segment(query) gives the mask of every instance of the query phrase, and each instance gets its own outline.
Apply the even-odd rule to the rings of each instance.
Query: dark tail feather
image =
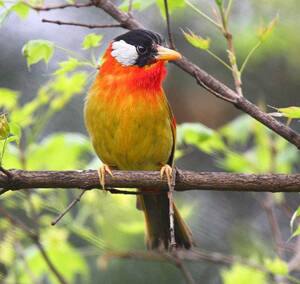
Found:
[[[146,226],[146,237],[147,245],[148,249],[169,249],[170,239],[169,204],[169,199],[167,193],[161,193],[163,194],[143,195],[138,195],[139,202],[144,213]],[[191,232],[181,216],[174,202],[173,204],[174,208],[174,222],[175,236],[176,244],[178,248],[184,248],[188,249],[194,244]]]

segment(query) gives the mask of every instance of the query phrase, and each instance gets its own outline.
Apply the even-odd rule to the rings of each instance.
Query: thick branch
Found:
[[[249,191],[258,192],[300,192],[300,174],[262,174],[258,175],[246,174],[238,174],[219,172],[200,172],[184,171],[178,170],[176,176],[176,182],[175,191],[196,190],[238,191],[243,192]],[[79,188],[84,189],[101,188],[98,177],[98,172],[93,170],[79,171],[33,171],[9,170],[10,178],[0,171],[0,188],[3,188],[2,193],[8,190],[16,190],[28,188]],[[107,188],[113,187],[126,188],[159,189],[168,191],[168,186],[166,181],[160,179],[160,172],[142,171],[113,171],[114,176],[113,180],[108,174],[106,177],[106,184]]]

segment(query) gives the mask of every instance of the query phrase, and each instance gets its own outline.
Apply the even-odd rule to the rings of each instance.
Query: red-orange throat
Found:
[[[157,61],[150,65],[147,65],[143,67],[139,67],[135,65],[131,66],[124,66],[117,61],[111,54],[111,45],[107,50],[104,56],[104,62],[101,67],[96,79],[95,84],[102,88],[107,89],[117,89],[121,87],[124,92],[129,92],[144,91],[152,93],[162,92],[162,82],[167,74],[164,61]]]

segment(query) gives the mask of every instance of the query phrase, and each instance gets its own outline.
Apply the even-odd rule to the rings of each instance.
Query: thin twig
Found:
[[[64,278],[58,271],[50,259],[47,253],[42,245],[39,241],[35,241],[35,243],[39,249],[50,270],[54,273],[56,277],[61,284],[68,284],[68,283]]]
[[[173,194],[176,182],[176,169],[173,167],[172,171],[170,184],[168,184],[169,189],[168,193],[169,205],[169,214],[170,232],[170,245],[171,251],[176,249],[175,229],[174,220],[174,209]]]
[[[172,49],[176,49],[175,46],[171,30],[170,19],[168,8],[168,0],[164,0],[164,4],[165,10],[166,19],[168,35],[170,46]]]
[[[132,11],[133,9],[133,0],[129,0],[128,15],[131,17],[133,17]]]
[[[179,263],[178,261],[177,267],[181,270],[183,275],[185,279],[187,284],[194,284],[196,283],[191,274],[186,268],[181,260]]]
[[[112,188],[108,189],[105,190],[108,191],[113,194],[119,194],[136,195],[159,194],[167,192],[165,190],[155,191],[143,191],[145,192],[137,191],[130,191],[120,190]],[[68,212],[81,200],[81,198],[86,191],[84,188],[77,198],[75,198],[63,212],[50,224],[53,225],[53,226],[57,224],[66,214]]]
[[[65,25],[78,26],[85,27],[90,29],[99,28],[109,28],[122,27],[122,25],[120,24],[103,24],[99,25],[95,24],[87,24],[75,22],[66,22],[58,20],[56,20],[42,19],[42,22],[47,23],[49,23],[61,25]]]
[[[228,23],[226,20],[225,12],[223,7],[221,4],[219,7],[222,23],[222,31],[224,36],[227,41],[229,49],[229,57],[233,71],[232,73],[234,81],[236,91],[239,96],[243,96],[242,87],[241,89],[242,84],[240,76],[240,72],[236,61],[236,57],[233,44],[233,37],[229,29]]]
[[[23,248],[19,242],[16,242],[14,246],[19,257],[20,257],[24,264],[24,268],[31,280],[33,284],[38,284],[40,283],[38,279],[36,277],[28,264],[28,263],[25,256]]]
[[[266,214],[267,214],[274,241],[277,251],[278,254],[282,259],[283,255],[282,246],[283,242],[280,235],[279,226],[274,212],[273,203],[273,196],[268,195],[266,200],[265,201],[261,195],[255,194],[254,196],[255,198],[258,202],[261,208],[265,210]]]
[[[4,173],[8,178],[11,178],[11,173],[7,170],[1,166],[0,167],[0,171]]]
[[[185,4],[195,11],[197,13],[214,25],[219,29],[223,28],[222,27],[221,25],[216,22],[203,12],[200,10],[189,1],[187,0],[185,0]]]
[[[78,203],[83,195],[86,191],[84,188],[81,192],[69,205],[55,220],[56,221],[51,222],[51,226],[52,224],[53,226],[57,224],[64,216],[67,212],[71,210],[72,208],[73,207]]]
[[[37,5],[33,5],[28,2],[24,0],[21,2],[26,5],[32,9],[36,10],[37,11],[48,11],[52,10],[61,9],[72,7],[77,8],[87,7],[94,6],[94,5],[91,1],[86,3],[70,3],[53,6],[49,6]]]

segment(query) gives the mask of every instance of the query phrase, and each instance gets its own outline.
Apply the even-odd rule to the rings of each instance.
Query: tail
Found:
[[[144,212],[146,227],[146,233],[147,249],[169,249],[170,239],[171,239],[170,234],[169,207],[169,199],[167,193],[161,193],[163,194],[143,195],[138,196],[141,208]],[[184,221],[179,212],[174,202],[173,204],[174,210],[174,223],[175,237],[177,248],[184,248],[188,249],[194,244],[191,232],[187,225]]]

